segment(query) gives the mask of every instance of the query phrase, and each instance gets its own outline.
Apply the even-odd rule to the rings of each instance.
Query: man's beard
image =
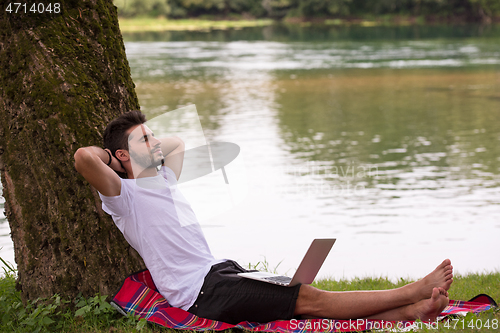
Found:
[[[155,154],[141,155],[136,154],[132,151],[130,151],[130,155],[135,164],[145,169],[156,167],[162,164],[163,158],[163,156],[161,156],[155,157]]]

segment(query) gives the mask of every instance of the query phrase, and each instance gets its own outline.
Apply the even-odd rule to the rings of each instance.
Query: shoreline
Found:
[[[181,19],[177,20],[162,18],[119,18],[120,29],[122,33],[139,32],[150,32],[173,31],[206,31],[215,30],[238,29],[253,27],[261,27],[271,25],[273,24],[273,20],[268,19],[250,20],[217,20],[195,19]]]
[[[479,22],[469,21],[461,17],[451,17],[447,18],[433,17],[426,17],[404,16],[399,15],[395,16],[365,17],[333,18],[288,18],[278,21],[271,19],[247,19],[221,18],[215,17],[210,19],[206,18],[170,19],[162,17],[155,18],[151,17],[137,17],[129,18],[119,17],[119,23],[122,33],[147,32],[178,31],[205,31],[235,29],[235,30],[254,27],[261,27],[279,24],[296,25],[303,27],[315,25],[338,26],[360,26],[365,27],[386,26],[390,27],[405,26],[424,26],[447,25],[490,25],[500,24],[500,17],[496,17],[487,22]]]

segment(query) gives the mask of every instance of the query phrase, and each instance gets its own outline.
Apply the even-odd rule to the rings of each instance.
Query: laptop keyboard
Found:
[[[290,277],[284,276],[273,276],[269,277],[265,277],[262,279],[269,281],[282,285],[288,285],[291,281],[292,280]]]

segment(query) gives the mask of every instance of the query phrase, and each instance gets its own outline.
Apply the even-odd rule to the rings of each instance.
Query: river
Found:
[[[198,120],[176,120],[175,130],[167,131],[151,122],[161,135],[174,134],[190,136],[195,128],[208,141],[226,141],[238,144],[242,152],[226,168],[229,185],[225,183],[221,170],[184,184],[182,189],[194,205],[215,257],[236,259],[244,265],[262,262],[281,273],[292,274],[313,238],[334,237],[338,240],[318,276],[336,278],[383,276],[392,279],[421,277],[446,258],[450,258],[457,273],[498,271],[500,267],[498,252],[500,230],[500,26],[373,27],[301,26],[295,25],[206,32],[177,32],[124,34],[127,55],[142,109],[151,118],[187,105],[196,105]],[[12,262],[13,258],[7,223],[0,219],[0,256]]]

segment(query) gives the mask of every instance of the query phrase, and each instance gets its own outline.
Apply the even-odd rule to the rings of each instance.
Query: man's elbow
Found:
[[[178,148],[182,150],[186,149],[185,148],[185,144],[183,140],[179,137],[175,137],[177,140],[179,145]]]
[[[76,170],[81,173],[82,166],[84,165],[85,161],[88,157],[89,153],[88,152],[85,148],[80,148],[75,152],[74,157],[74,165]]]
[[[171,140],[173,140],[174,147],[172,151],[179,152],[180,152],[184,151],[185,147],[185,143],[184,142],[181,138],[177,136],[173,136],[172,138],[171,136]]]

